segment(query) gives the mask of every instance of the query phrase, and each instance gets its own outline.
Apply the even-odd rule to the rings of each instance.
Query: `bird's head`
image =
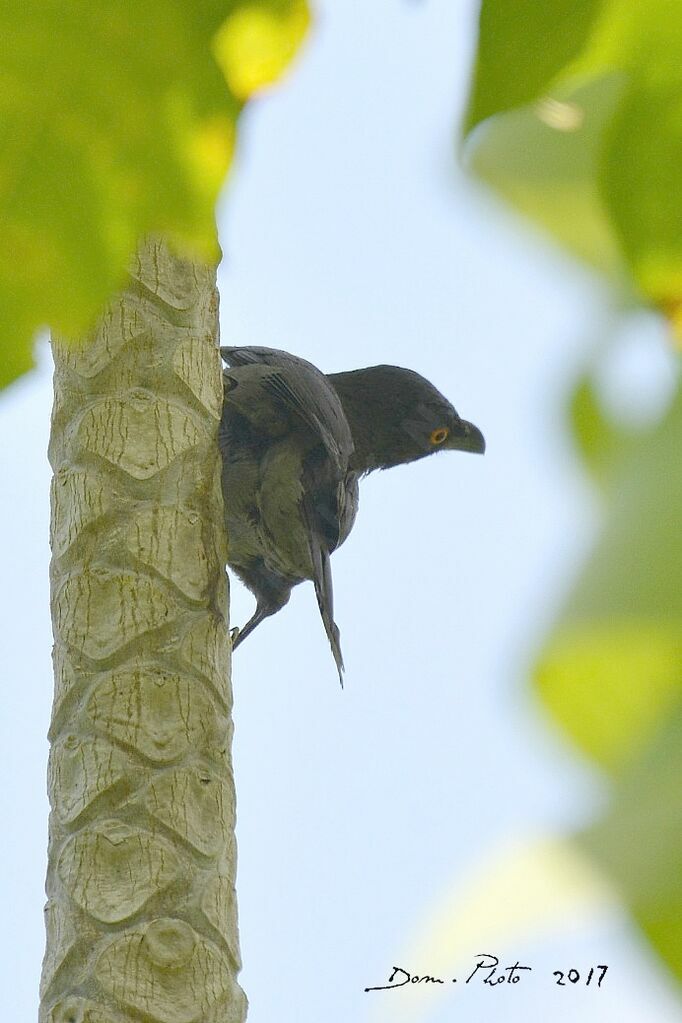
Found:
[[[339,374],[331,374],[329,378],[339,394],[351,427],[355,449],[353,468],[364,473],[376,468],[387,468],[419,459],[441,450],[457,450],[483,454],[486,443],[479,428],[460,417],[448,400],[426,379],[412,370],[383,365]]]
[[[399,414],[393,418],[392,444],[398,464],[416,460],[440,450],[450,450],[465,451],[482,454],[485,450],[485,440],[479,428],[460,417],[452,405],[427,380],[410,371],[401,371],[410,375],[401,381],[396,379],[395,395]]]

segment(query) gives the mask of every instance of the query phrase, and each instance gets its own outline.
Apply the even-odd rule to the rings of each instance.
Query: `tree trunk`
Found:
[[[243,1023],[247,1002],[236,981],[239,959],[235,890],[235,799],[231,763],[232,734],[225,546],[217,437],[222,401],[214,269],[177,259],[158,239],[143,243],[132,267],[129,286],[109,307],[90,339],[77,346],[54,341],[55,393],[50,453],[53,470],[51,534],[55,688],[49,773],[51,811],[47,879],[47,942],[41,989],[40,1023]]]

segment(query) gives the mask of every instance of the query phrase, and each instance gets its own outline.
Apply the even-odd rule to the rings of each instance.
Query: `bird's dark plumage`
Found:
[[[279,350],[256,347],[223,347],[225,396],[219,441],[223,460],[223,488],[229,544],[228,563],[256,596],[256,612],[234,639],[235,648],[263,619],[287,604],[293,586],[306,579],[313,581],[321,615],[341,680],[343,668],[338,629],[334,621],[330,554],[349,536],[358,508],[358,478],[370,471],[416,460],[442,448],[483,453],[485,446],[480,430],[460,418],[451,405],[429,382],[415,372],[387,365],[327,375],[305,360]]]

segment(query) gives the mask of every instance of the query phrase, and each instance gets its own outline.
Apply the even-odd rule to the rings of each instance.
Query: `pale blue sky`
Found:
[[[418,369],[484,430],[489,448],[484,458],[449,453],[364,481],[357,527],[333,562],[337,612],[347,669],[347,689],[341,693],[310,585],[304,587],[236,653],[234,665],[242,981],[251,1002],[250,1023],[362,1023],[376,1006],[362,988],[382,981],[454,880],[510,839],[571,828],[587,820],[604,795],[601,780],[545,720],[527,689],[527,669],[590,542],[599,508],[573,456],[561,417],[562,404],[605,317],[606,289],[483,197],[454,165],[454,127],[468,77],[474,13],[472,0],[378,1],[324,0],[314,33],[295,71],[278,92],[254,105],[244,119],[237,166],[221,207],[221,322],[224,343],[285,347],[329,371],[387,362]],[[42,913],[46,834],[45,764],[51,685],[47,534],[49,470],[45,456],[51,397],[49,353],[41,348],[39,369],[0,399],[3,571],[0,599],[3,625],[2,808],[14,825],[0,848],[6,946],[2,959],[8,1019],[33,1020],[43,939]],[[435,1004],[428,1023],[554,1021],[672,1023],[680,1014],[667,979],[619,914],[601,914],[563,933],[545,933],[499,950],[530,962],[540,977],[558,968],[608,962],[612,975],[600,991],[556,990],[543,983],[499,991],[475,991]],[[656,387],[667,372],[660,331],[649,319],[632,325],[634,362]],[[231,617],[240,624],[251,614],[252,597],[235,584]]]

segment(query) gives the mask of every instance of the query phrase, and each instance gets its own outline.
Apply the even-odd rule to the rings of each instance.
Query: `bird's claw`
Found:
[[[239,635],[240,631],[239,627],[233,627],[230,631],[230,638],[232,647],[234,647],[236,641]]]

